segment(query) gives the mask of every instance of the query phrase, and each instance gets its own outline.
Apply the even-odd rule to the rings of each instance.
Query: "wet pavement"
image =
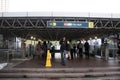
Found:
[[[90,67],[119,67],[120,65],[120,63],[117,62],[119,61],[115,59],[111,59],[107,61],[102,59],[96,58],[91,58],[89,59],[83,58],[81,59],[67,60],[66,66],[64,66],[60,63],[61,61],[62,60],[58,59],[51,60],[52,68],[75,68]],[[34,58],[36,59],[32,59],[24,61],[19,64],[15,65],[14,68],[45,68],[45,65],[46,61],[42,59]]]

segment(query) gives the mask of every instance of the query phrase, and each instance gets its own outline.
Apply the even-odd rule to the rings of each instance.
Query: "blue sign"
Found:
[[[79,22],[69,21],[65,22],[61,21],[48,21],[47,23],[47,27],[58,28],[94,28],[94,23],[92,22]]]

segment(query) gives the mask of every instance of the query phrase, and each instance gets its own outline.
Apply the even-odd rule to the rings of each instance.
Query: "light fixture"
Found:
[[[31,39],[33,39],[33,36],[31,36]]]
[[[35,38],[34,36],[33,40],[37,39]]]

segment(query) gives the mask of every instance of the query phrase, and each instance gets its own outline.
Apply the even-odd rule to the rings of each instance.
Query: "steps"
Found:
[[[68,78],[68,80],[74,80],[74,78],[80,80],[91,80],[89,79],[93,80],[97,80],[98,78],[102,79],[103,77],[103,80],[105,79],[110,80],[120,80],[120,67],[102,67],[98,68],[39,68],[41,69],[37,68],[18,68],[4,69],[0,70],[0,78],[2,78],[2,80],[6,79],[7,80],[9,77],[9,80],[11,79],[12,80],[16,80],[16,78],[20,78],[18,79],[22,78],[20,79],[25,80],[23,79],[27,80],[29,77],[29,80],[32,78],[36,78],[34,79],[32,80],[37,80],[37,78],[39,79],[43,78],[41,79],[44,80],[46,78],[50,79],[54,79],[56,80],[65,78],[65,80]]]

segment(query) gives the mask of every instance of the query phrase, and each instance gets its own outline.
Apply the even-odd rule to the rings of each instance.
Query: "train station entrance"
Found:
[[[39,41],[42,45],[46,45],[50,42],[51,59],[53,56],[56,60],[56,58],[60,59],[61,55],[60,54],[60,46],[59,41],[64,37],[66,37],[67,41],[72,44],[72,46],[74,49],[74,58],[72,58],[76,60],[76,62],[79,61],[75,59],[77,59],[79,54],[78,55],[77,45],[81,42],[83,46],[84,47],[86,40],[88,41],[90,48],[89,52],[91,57],[97,59],[95,58],[106,60],[116,60],[116,55],[118,48],[117,49],[117,44],[120,38],[120,28],[119,30],[120,23],[119,18],[112,18],[112,19],[107,17],[103,18],[99,17],[73,17],[67,16],[69,17],[59,16],[37,16],[37,17],[33,15],[31,16],[28,15],[32,13],[27,13],[27,18],[24,16],[22,16],[22,17],[18,15],[16,16],[7,16],[3,15],[0,18],[0,63],[5,62],[9,63],[12,60],[23,59],[30,60],[32,59],[34,64],[34,57],[36,61],[37,58],[39,58],[39,55],[38,54],[36,59],[36,48]],[[83,48],[83,54],[85,51],[85,49]],[[68,57],[69,57],[68,53],[67,56]],[[46,58],[45,54],[44,57]],[[54,48],[54,53],[53,51]],[[85,56],[84,54],[82,55]],[[45,61],[44,59],[43,62]]]

